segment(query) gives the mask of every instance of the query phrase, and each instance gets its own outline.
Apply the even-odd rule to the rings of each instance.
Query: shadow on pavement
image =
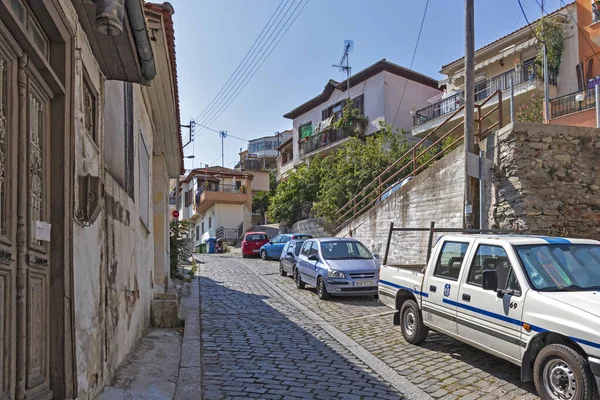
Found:
[[[203,384],[203,399],[216,399],[237,397],[282,398],[289,396],[320,399],[397,399],[401,396],[359,361],[353,362],[343,356],[348,351],[317,327],[301,327],[292,319],[303,319],[303,315],[290,305],[262,294],[269,290],[259,281],[239,279],[224,283],[205,277],[200,277]],[[234,266],[223,265],[215,268],[226,269],[226,273],[234,273]],[[277,309],[268,302],[277,302]]]
[[[512,363],[496,357],[465,344],[445,335],[430,331],[427,340],[419,346],[432,351],[447,354],[454,358],[459,360],[504,381],[509,382],[531,394],[537,395],[533,382],[523,383],[520,378],[520,368]]]

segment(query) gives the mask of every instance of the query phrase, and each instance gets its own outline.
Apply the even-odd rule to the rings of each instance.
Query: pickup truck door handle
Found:
[[[462,295],[462,300],[467,301],[465,302],[470,302],[471,298],[472,297],[468,294],[464,293]]]
[[[432,285],[431,284],[429,288],[430,292],[436,292],[436,286]]]

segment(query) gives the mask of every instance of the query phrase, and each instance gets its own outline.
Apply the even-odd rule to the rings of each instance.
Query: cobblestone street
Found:
[[[439,334],[431,333],[422,347],[406,344],[398,327],[392,326],[392,310],[372,298],[334,298],[328,301],[320,301],[312,288],[297,290],[292,279],[278,275],[278,261],[263,261],[259,259],[244,259],[230,255],[204,255],[199,258],[203,263],[199,264],[201,307],[203,399],[242,398],[281,399],[287,398],[338,399],[460,398],[469,399],[537,399],[533,385],[521,383],[518,367]]]

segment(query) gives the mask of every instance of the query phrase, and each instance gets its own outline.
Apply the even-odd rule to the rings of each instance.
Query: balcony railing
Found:
[[[319,149],[327,146],[331,144],[339,141],[349,136],[341,130],[337,129],[327,129],[322,132],[305,139],[300,142],[300,155],[305,155]]]
[[[595,93],[595,88],[580,91],[552,99],[550,99],[550,119],[580,111],[595,108],[596,104]],[[583,98],[581,102],[577,102],[577,96],[581,94]]]
[[[504,91],[510,89],[510,76],[513,80],[513,87],[527,83],[531,83],[536,80],[536,71],[537,67],[533,64],[523,65],[518,71],[511,70],[482,82],[475,84],[475,101],[479,102],[498,90]],[[444,99],[416,111],[413,116],[413,126],[417,126],[455,111],[464,104],[464,90]],[[556,86],[556,75],[550,72],[549,77],[549,83]]]
[[[208,183],[208,185],[205,183],[200,186],[196,191],[196,205],[200,205],[200,200],[202,193],[207,192],[213,192],[232,193],[236,194],[243,193],[240,187],[236,186],[238,185],[224,184]]]

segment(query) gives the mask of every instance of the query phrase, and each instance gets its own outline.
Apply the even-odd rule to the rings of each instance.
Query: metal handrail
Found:
[[[533,64],[523,65],[521,71],[510,70],[491,78],[487,79],[485,87],[475,93],[475,101],[478,102],[484,98],[487,93],[494,93],[498,90],[506,91],[510,89],[510,78],[512,75],[513,81],[513,85],[516,86],[537,79],[537,67]],[[459,107],[464,104],[464,90],[460,90],[455,94],[415,111],[413,118],[413,126],[417,126],[455,111],[457,106]],[[556,75],[549,71],[549,83],[556,86]]]
[[[413,176],[444,154],[444,149],[440,149],[441,142],[452,135],[455,130],[464,125],[464,118],[454,127],[440,137],[435,136],[435,142],[424,147],[441,127],[449,122],[464,109],[464,104],[448,116],[445,120],[389,166],[335,213],[335,221],[338,231],[350,220],[349,216],[352,212],[352,218],[356,218],[371,207],[380,199],[385,186],[409,168],[408,173],[397,179],[399,182],[409,176]],[[502,127],[502,91],[498,90],[485,99],[478,107],[478,116],[475,120],[479,128],[476,136],[480,141],[484,138],[486,133],[496,126]],[[482,133],[481,129],[483,120],[496,110],[498,111],[498,121]],[[498,104],[484,116],[481,115],[481,106],[488,103],[494,96],[498,96]],[[419,159],[436,149],[440,150],[424,164],[418,165]],[[449,145],[449,149],[457,144],[464,138],[462,133]],[[400,168],[386,178],[386,174],[399,167]],[[368,191],[369,187],[373,190]],[[369,199],[371,200],[364,204]]]

